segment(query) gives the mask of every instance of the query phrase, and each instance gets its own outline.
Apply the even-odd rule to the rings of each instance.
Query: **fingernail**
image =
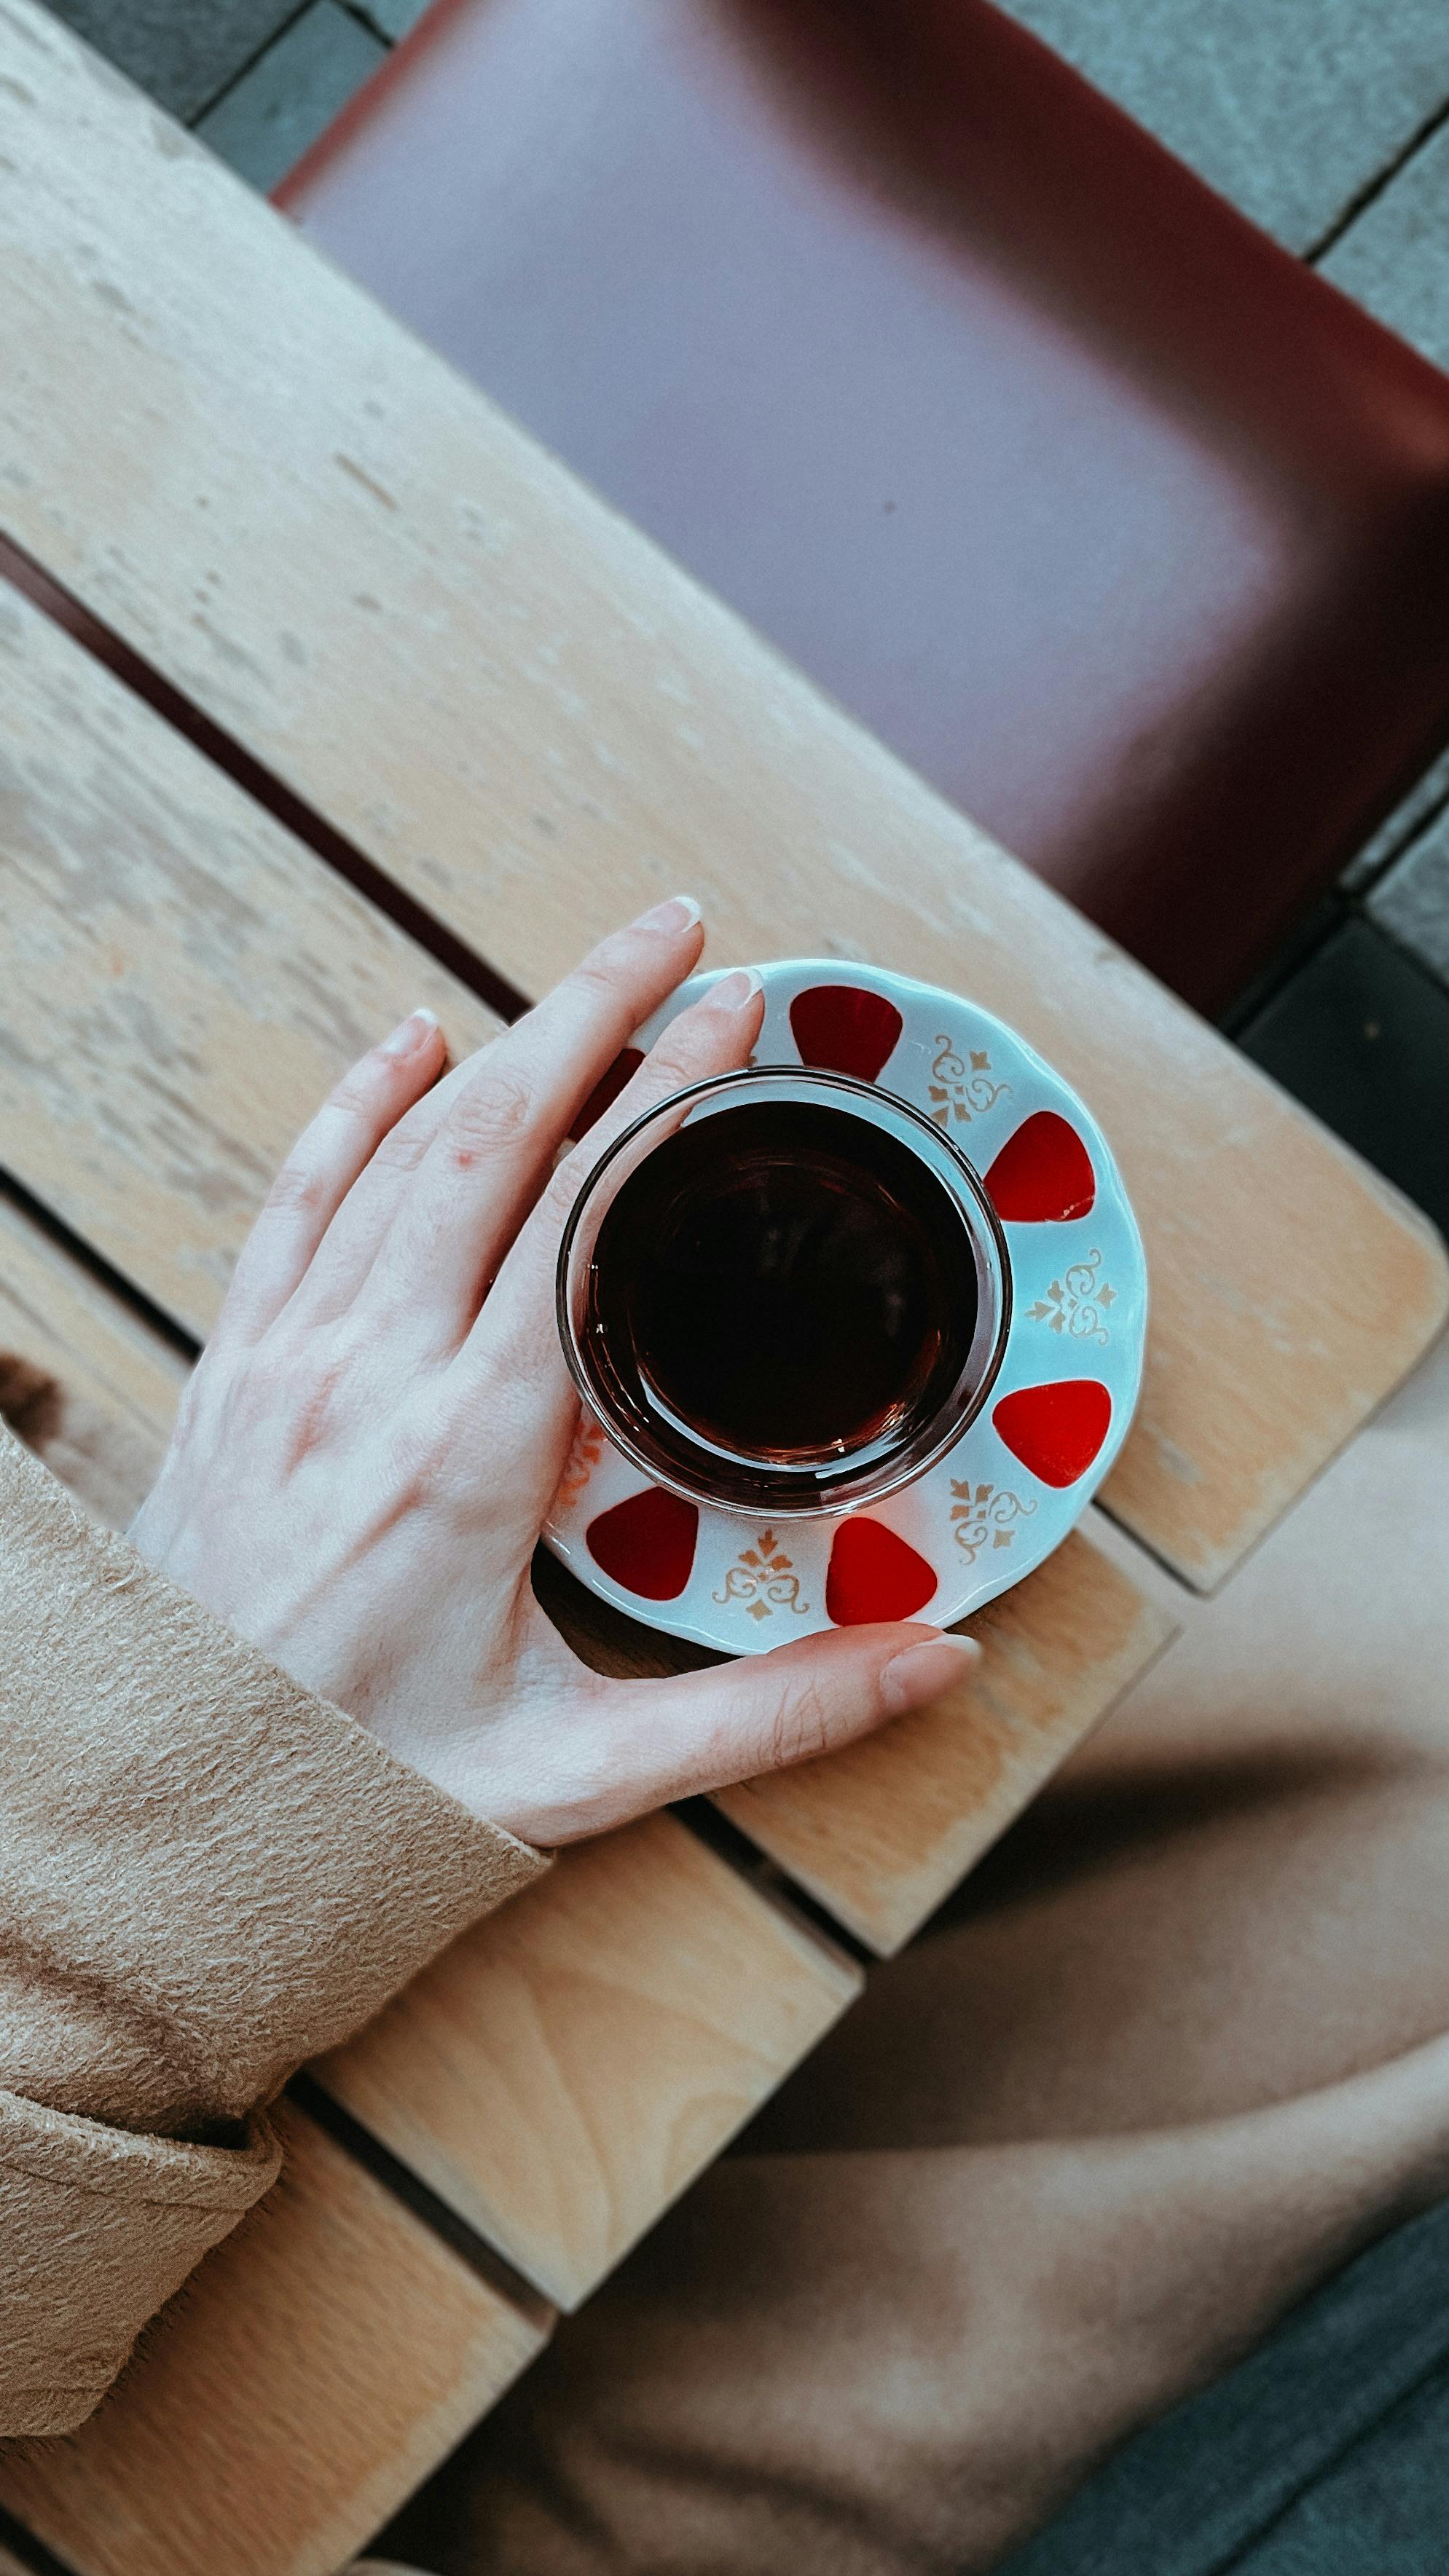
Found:
[[[427,1007],[419,1007],[400,1023],[382,1044],[380,1052],[388,1057],[399,1058],[408,1056],[422,1044],[426,1036],[439,1026],[437,1014]]]
[[[899,1710],[920,1706],[958,1685],[972,1665],[980,1660],[980,1647],[974,1640],[944,1633],[938,1638],[915,1643],[892,1658],[882,1673],[882,1687],[889,1704]]]
[[[637,918],[634,928],[679,935],[697,925],[701,918],[701,905],[692,895],[680,894],[655,906]]]
[[[714,1006],[733,1011],[743,1011],[763,989],[761,974],[754,967],[733,970],[712,987],[705,998]]]

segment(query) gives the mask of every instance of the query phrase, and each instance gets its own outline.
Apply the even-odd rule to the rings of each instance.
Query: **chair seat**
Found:
[[[441,0],[278,193],[308,234],[935,783],[1192,1001],[1213,1008],[1236,991],[1449,732],[1449,380],[1270,242],[1012,20],[970,0]]]

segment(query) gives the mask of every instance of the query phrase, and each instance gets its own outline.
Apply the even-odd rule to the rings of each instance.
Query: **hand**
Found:
[[[355,1067],[300,1139],[245,1246],[214,1337],[195,1371],[160,1479],[131,1530],[138,1550],[214,1613],[468,1807],[532,1842],[559,1843],[611,1827],[649,1809],[839,1745],[956,1683],[974,1646],[917,1623],[849,1629],[683,1678],[607,1682],[578,1662],[534,1601],[530,1560],[570,1447],[579,1407],[557,1340],[552,1282],[562,1229],[582,1179],[614,1135],[669,1092],[746,1062],[763,1020],[758,978],[743,970],[726,977],[672,1024],[584,1144],[553,1165],[579,1109],[633,1031],[695,967],[703,941],[695,905],[675,898],[604,942],[533,1011],[443,1078],[446,1042],[430,1014],[418,1012]]]

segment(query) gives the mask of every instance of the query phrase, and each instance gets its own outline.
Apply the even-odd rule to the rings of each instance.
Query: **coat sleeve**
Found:
[[[148,2317],[269,2186],[279,2162],[265,2107],[301,2060],[343,2040],[452,1937],[543,1869],[543,1856],[474,1816],[401,1764],[341,1711],[304,1691],[78,1510],[60,1485],[8,1432],[0,1431],[0,2435],[69,2431],[94,2408]]]

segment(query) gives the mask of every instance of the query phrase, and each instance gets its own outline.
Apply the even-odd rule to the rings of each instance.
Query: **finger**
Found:
[[[488,1047],[471,1079],[455,1094],[394,1211],[366,1281],[368,1307],[408,1313],[416,1330],[455,1347],[473,1323],[483,1292],[542,1186],[565,1134],[628,1038],[693,969],[703,942],[698,906],[691,897],[676,897],[604,941],[536,1007]]]
[[[492,1069],[495,1052],[504,1046],[511,1033],[505,1028],[453,1068],[394,1129],[342,1206],[317,1256],[307,1282],[308,1308],[319,1318],[345,1311],[353,1302],[386,1239],[399,1207],[446,1119],[475,1080]],[[641,1017],[656,1007],[666,993],[648,985]],[[692,898],[674,898],[692,922],[699,911]],[[691,953],[698,954],[698,937]]]
[[[723,977],[666,1029],[616,1101],[556,1171],[505,1260],[482,1312],[456,1362],[462,1395],[476,1391],[496,1415],[500,1390],[507,1394],[510,1438],[510,1496],[521,1519],[540,1526],[558,1482],[577,1413],[577,1397],[560,1348],[555,1311],[554,1280],[562,1234],[581,1185],[611,1144],[642,1114],[677,1090],[744,1065],[758,1037],[764,1008],[761,979],[754,969],[739,969]]]
[[[549,1845],[611,1828],[652,1808],[837,1751],[892,1718],[963,1691],[981,1657],[977,1642],[915,1622],[819,1635],[681,1679],[614,1683],[606,1691],[608,1759],[595,1767],[593,1785],[581,1801],[571,1789],[554,1798],[541,1778],[536,1812],[507,1819],[513,1831]]]
[[[388,1132],[336,1212],[306,1274],[297,1303],[312,1323],[347,1311],[367,1275],[401,1198],[458,1094],[472,1080],[490,1049],[500,1041],[497,1035],[446,1071]]]
[[[435,1080],[446,1057],[446,1041],[433,1011],[419,1008],[349,1070],[302,1134],[274,1182],[236,1266],[217,1330],[254,1338],[264,1331],[298,1287],[339,1207],[384,1138]]]

